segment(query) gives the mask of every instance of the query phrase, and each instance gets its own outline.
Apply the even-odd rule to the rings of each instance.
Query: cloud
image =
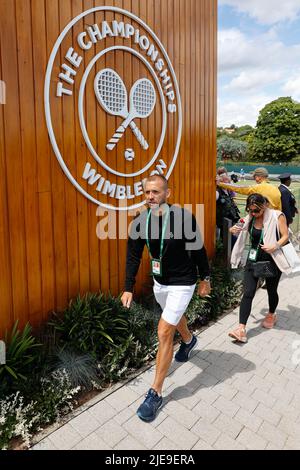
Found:
[[[295,100],[300,100],[300,74],[295,73],[295,64],[300,64],[300,43],[292,46],[287,46],[278,38],[276,30],[272,28],[262,33],[251,36],[245,34],[237,28],[219,30],[219,95],[220,103],[218,109],[218,125],[227,126],[233,123],[237,125],[249,124],[255,125],[260,110],[269,102],[281,96],[292,96]]]
[[[300,70],[299,70],[297,75],[296,75],[292,78],[288,80],[282,88],[283,91],[286,96],[292,96],[294,100],[300,101]]]
[[[270,25],[287,21],[294,21],[300,16],[300,4],[299,0],[219,0],[219,5],[227,5],[232,7],[238,11],[238,12],[247,14],[261,24]]]
[[[224,12],[231,17],[230,24],[237,24],[233,28],[219,29],[218,36],[218,65],[219,73],[218,94],[219,98],[218,109],[218,125],[222,126],[251,124],[256,125],[259,112],[265,105],[281,96],[289,96],[300,102],[300,41],[299,32],[300,0],[219,0],[219,4],[232,6],[239,14],[244,14],[244,19],[237,15],[233,15],[231,10]],[[258,22],[265,24],[264,28],[249,22],[249,15]],[[298,23],[287,27],[280,22],[285,21],[294,21],[298,18]],[[291,40],[295,41],[291,45]]]
[[[253,41],[249,40],[239,29],[235,28],[230,28],[232,29],[220,30],[218,34],[218,46],[219,68],[220,72],[237,69],[244,67],[249,67],[257,62],[256,58],[253,56],[252,52],[254,48]]]
[[[232,124],[239,126],[249,124],[255,126],[257,121],[258,115],[261,109],[268,103],[277,98],[277,96],[271,95],[258,95],[255,93],[236,98],[234,97],[229,97],[226,99],[218,99],[218,126],[225,127],[229,126]]]
[[[275,71],[271,69],[255,69],[255,70],[246,71],[248,72],[243,71],[237,76],[233,78],[229,84],[224,86],[225,91],[226,90],[238,92],[250,92],[264,87],[278,81],[282,77],[282,73],[279,71]]]
[[[292,46],[286,46],[277,36],[274,30],[270,30],[264,33],[250,38],[236,28],[232,28],[219,31],[218,40],[219,62],[219,69],[220,73],[242,69],[247,69],[256,67],[273,68],[277,67],[281,69],[286,66],[290,67],[293,64],[300,62],[300,43]]]

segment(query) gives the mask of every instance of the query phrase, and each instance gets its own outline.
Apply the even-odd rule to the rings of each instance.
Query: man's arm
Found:
[[[126,269],[125,290],[127,292],[133,292],[133,288],[136,281],[135,280],[140,264],[144,247],[146,241],[140,238],[136,239],[133,239],[129,236],[127,247]]]
[[[140,238],[135,240],[129,237],[127,245],[126,273],[125,284],[125,288],[123,293],[121,297],[121,301],[124,307],[130,308],[133,298],[133,288],[136,281],[135,280],[140,264],[145,243],[145,241]]]
[[[233,191],[237,193],[245,195],[249,195],[257,192],[257,185],[249,186],[240,186],[232,185],[225,183],[218,182],[217,185],[218,186],[224,189]]]
[[[281,197],[282,211],[285,215],[288,223],[292,223],[293,219],[291,207],[291,203],[292,199],[290,195],[291,194],[286,191],[282,191],[281,193]]]
[[[197,267],[198,273],[201,281],[199,285],[198,293],[202,298],[210,294],[211,288],[210,281],[205,279],[210,277],[210,270],[209,263],[206,250],[204,246],[199,228],[194,215],[192,215],[192,228],[194,233],[196,234],[194,240],[189,240],[189,247],[191,247],[190,254],[191,252],[191,257]],[[193,250],[192,247],[194,241],[196,249]]]

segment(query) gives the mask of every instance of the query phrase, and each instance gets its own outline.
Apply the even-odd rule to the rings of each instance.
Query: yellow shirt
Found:
[[[267,182],[262,182],[262,183],[250,186],[240,187],[241,186],[232,185],[224,183],[218,183],[218,186],[224,189],[231,190],[237,193],[247,195],[257,193],[267,198],[270,204],[270,208],[281,211],[282,208],[281,203],[281,194],[278,188]]]

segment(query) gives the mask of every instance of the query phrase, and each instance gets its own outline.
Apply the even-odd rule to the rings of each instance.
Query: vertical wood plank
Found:
[[[0,334],[13,323],[12,286],[11,271],[10,252],[9,247],[10,243],[9,224],[9,209],[8,204],[7,177],[5,151],[4,113],[5,105],[3,95],[3,102],[0,106],[0,280],[0,297],[2,300],[2,305]],[[0,41],[0,80],[4,80],[2,69],[2,62],[4,54],[1,49],[1,39]],[[0,28],[2,28],[1,19],[0,17]]]
[[[91,261],[89,249],[89,227],[90,223],[89,214],[89,203],[87,199],[80,194],[77,194],[78,240],[78,258],[79,280],[79,291],[81,296],[90,290],[90,267]],[[86,146],[82,135],[75,105],[74,108],[75,130],[75,145],[77,162],[76,163],[76,169],[77,181],[81,178],[86,162]],[[84,11],[85,6],[83,0],[72,0],[72,17],[75,17]],[[73,44],[76,44],[76,38],[78,34],[84,30],[84,20],[80,20],[73,28]],[[74,95],[78,97],[80,84],[80,75],[74,83]],[[87,66],[86,56],[83,54],[83,64],[82,69],[77,74],[82,74],[82,72]],[[101,287],[98,283],[97,290]],[[85,186],[86,190],[88,185],[86,182]],[[99,273],[97,279],[99,284]]]
[[[34,81],[32,49],[33,51],[31,20],[31,6],[29,0],[16,0],[16,27],[18,50],[18,65],[17,74],[19,78],[19,86],[20,96],[19,100],[20,106],[22,167],[24,187],[24,209],[25,229],[26,247],[28,296],[30,317],[36,324],[42,309],[41,290],[41,267],[40,250],[39,227],[39,216],[37,176],[37,162],[35,138],[35,133],[31,130],[36,128],[35,111],[34,102],[35,104]]]
[[[65,184],[70,184],[66,178],[51,148],[51,170],[52,192],[53,220],[54,255],[55,277],[55,288],[56,300],[55,305],[57,309],[63,309],[67,303],[69,298],[68,291],[68,266],[67,249],[66,226],[66,213],[65,209],[66,205]],[[62,26],[60,22],[59,9],[59,1],[55,0],[45,0],[46,10],[46,26],[47,48],[47,58],[49,58],[53,47],[60,33]],[[52,111],[52,120],[55,125],[57,143],[60,149],[63,147],[63,131],[62,104],[60,101]],[[54,73],[57,78],[59,74],[62,61],[62,54],[59,53],[54,64]],[[50,97],[55,96],[55,83],[53,83],[50,92]]]
[[[55,306],[55,278],[54,255],[53,218],[52,198],[51,161],[52,155],[49,144],[47,131],[45,123],[45,116],[43,103],[44,97],[44,82],[47,63],[46,19],[45,4],[45,0],[32,0],[31,5],[32,40],[33,60],[34,90],[35,98],[34,102],[35,110],[35,123],[44,124],[35,126],[35,132],[37,163],[37,184],[39,211],[39,236],[40,242],[41,276],[42,319],[46,319],[48,312]]]
[[[65,209],[66,237],[68,274],[68,297],[71,298],[77,296],[79,289],[79,277],[78,254],[78,236],[77,213],[77,197],[78,193],[75,187],[66,179],[65,186],[65,196],[66,200]],[[62,100],[62,121],[63,141],[63,154],[68,156],[68,165],[72,174],[76,174],[77,162],[77,155],[74,136],[75,132],[75,124],[74,124],[76,104],[75,97],[75,93],[71,96],[64,96]],[[60,16],[61,30],[72,20],[72,4],[71,0],[66,0],[58,5],[61,7],[59,12]],[[61,49],[63,62],[70,47],[73,47],[72,35],[70,35],[70,39],[64,43]]]
[[[26,244],[24,212],[24,189],[22,164],[20,109],[19,101],[20,99],[18,77],[18,63],[16,29],[16,10],[15,1],[3,0],[0,4],[0,16],[1,20],[0,37],[2,56],[2,78],[6,84],[7,100],[4,111],[5,144],[4,148],[7,171],[7,184],[9,221],[8,226],[10,243],[7,248],[11,262],[11,279],[13,320],[19,319],[21,325],[27,321],[29,312],[28,303]]]

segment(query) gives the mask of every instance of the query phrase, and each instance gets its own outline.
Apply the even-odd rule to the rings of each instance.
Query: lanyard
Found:
[[[169,205],[168,208],[167,215],[166,215],[162,230],[162,235],[160,243],[160,259],[162,259],[163,248],[165,235],[166,230],[170,213]],[[153,258],[152,254],[151,253],[149,239],[149,223],[151,215],[151,210],[150,210],[147,217],[146,228],[146,242],[149,252],[151,258]]]
[[[252,246],[253,240],[253,232],[254,224],[254,220],[253,218],[250,232],[251,244]],[[258,250],[262,241],[263,241],[264,232],[263,230],[263,226],[262,228],[260,238],[260,240],[259,241],[256,249]]]

